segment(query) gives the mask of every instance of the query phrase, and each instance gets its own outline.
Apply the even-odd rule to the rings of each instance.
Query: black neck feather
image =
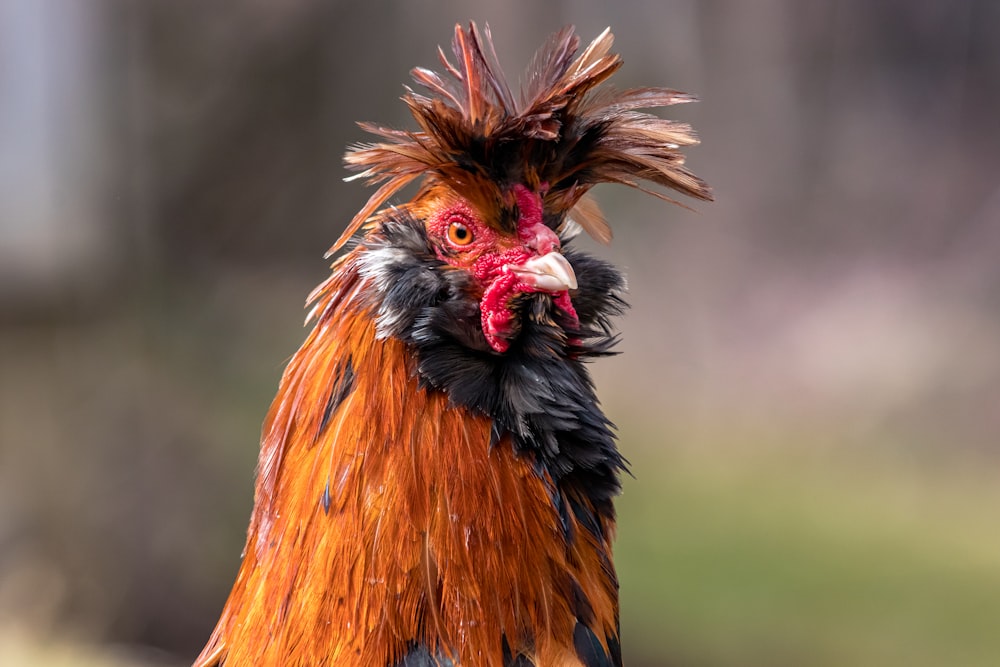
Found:
[[[508,351],[500,355],[490,348],[482,333],[478,298],[471,277],[464,271],[451,269],[437,258],[425,234],[422,223],[405,214],[395,213],[364,241],[359,269],[376,284],[379,301],[372,304],[378,312],[380,335],[398,337],[415,350],[415,370],[423,387],[445,392],[452,402],[491,417],[494,444],[509,434],[516,451],[533,456],[537,466],[552,478],[561,493],[553,493],[557,504],[570,488],[588,498],[600,516],[613,517],[612,499],[619,491],[624,462],[616,447],[613,426],[601,411],[585,361],[591,358],[608,355],[615,342],[610,320],[624,310],[622,275],[609,264],[564,246],[563,252],[575,270],[580,288],[571,295],[580,323],[555,306],[551,297],[541,294],[520,295],[512,305],[519,327]]]

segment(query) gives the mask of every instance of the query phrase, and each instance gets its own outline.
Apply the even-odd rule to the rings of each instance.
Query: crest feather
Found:
[[[533,57],[519,99],[515,99],[497,59],[488,25],[482,32],[472,22],[466,30],[457,24],[452,45],[454,63],[439,49],[442,73],[419,67],[411,73],[424,94],[408,88],[403,98],[420,128],[414,131],[398,130],[367,123],[359,125],[381,141],[353,145],[344,158],[348,169],[360,172],[349,178],[380,186],[331,249],[334,253],[398,191],[417,177],[452,189],[480,208],[488,224],[504,230],[511,222],[500,210],[513,204],[509,189],[523,183],[544,193],[546,221],[558,228],[572,208],[577,221],[596,239],[608,243],[611,230],[593,202],[582,198],[593,185],[603,182],[622,183],[675,203],[680,203],[642,183],[652,183],[700,200],[712,200],[711,188],[685,167],[680,147],[696,145],[699,140],[691,127],[640,110],[696,101],[695,96],[665,88],[641,88],[619,91],[599,87],[623,64],[620,56],[611,52],[614,37],[608,28],[578,55],[579,40],[572,27],[565,27],[551,37]]]

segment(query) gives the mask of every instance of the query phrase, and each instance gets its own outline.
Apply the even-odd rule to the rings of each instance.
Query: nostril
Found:
[[[534,223],[536,224],[526,226],[521,231],[521,235],[522,242],[527,249],[534,251],[540,255],[544,255],[550,252],[559,250],[561,245],[558,235],[542,223]]]

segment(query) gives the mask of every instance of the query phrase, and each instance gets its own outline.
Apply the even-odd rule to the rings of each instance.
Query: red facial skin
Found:
[[[542,222],[542,201],[540,196],[521,185],[515,185],[514,191],[520,213],[516,238],[496,231],[484,224],[479,216],[467,202],[460,200],[432,215],[427,223],[428,230],[449,252],[438,251],[439,258],[449,264],[467,270],[479,280],[484,289],[480,304],[483,331],[488,343],[498,353],[506,352],[509,347],[509,336],[513,315],[509,306],[512,297],[520,293],[542,292],[553,295],[555,303],[576,321],[577,316],[567,290],[555,292],[540,289],[526,283],[507,267],[522,265],[526,260],[560,250],[559,237]],[[454,223],[465,225],[472,234],[472,240],[464,245],[453,242],[448,236],[449,227]]]

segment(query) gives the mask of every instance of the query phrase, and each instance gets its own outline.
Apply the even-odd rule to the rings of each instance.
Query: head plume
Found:
[[[610,52],[614,36],[607,29],[578,55],[579,39],[570,26],[553,35],[533,58],[521,96],[515,98],[498,63],[488,26],[481,33],[473,22],[467,30],[456,25],[453,43],[454,65],[439,48],[443,74],[419,67],[411,73],[426,95],[409,89],[403,98],[420,127],[417,131],[397,130],[362,122],[361,127],[382,141],[352,146],[345,158],[348,167],[369,184],[380,185],[331,250],[339,249],[395,192],[418,177],[426,177],[428,186],[445,185],[479,207],[490,224],[502,230],[516,223],[516,203],[511,190],[517,184],[526,185],[543,195],[546,223],[559,227],[568,213],[594,238],[608,243],[612,233],[595,203],[584,196],[593,185],[603,182],[623,183],[672,202],[670,197],[647,188],[643,182],[654,183],[702,200],[712,199],[709,186],[685,168],[681,147],[699,143],[691,126],[647,114],[639,110],[695,101],[694,96],[664,88],[642,88],[618,91],[598,87],[623,64],[619,55]]]

